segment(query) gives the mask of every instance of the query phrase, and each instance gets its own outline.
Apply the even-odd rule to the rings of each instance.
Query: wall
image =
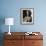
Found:
[[[4,21],[4,18],[9,17],[13,17],[15,19],[15,23],[14,26],[11,26],[11,32],[28,32],[26,31],[32,32],[30,31],[34,32],[39,31],[43,33],[44,37],[44,46],[45,46],[46,42],[45,39],[46,41],[45,37],[46,39],[46,0],[0,0],[0,5],[1,3],[0,8],[0,15],[1,21],[3,19]],[[34,24],[32,25],[22,25],[20,22],[20,8],[34,8]],[[1,25],[0,28],[0,32],[8,32],[8,26],[3,23],[0,24]]]
[[[6,17],[13,17],[15,19],[15,23],[14,26],[13,25],[11,29],[12,31],[40,31],[43,32],[46,31],[46,28],[45,28],[46,26],[45,25],[46,25],[46,21],[45,20],[46,20],[46,9],[45,10],[46,6],[45,5],[46,5],[46,1],[45,0],[28,0],[26,1],[26,0],[19,0],[19,1],[18,0],[1,0],[1,9],[0,10],[1,10],[0,18],[3,18],[4,17],[6,18]],[[20,8],[34,8],[34,24],[33,25],[23,25],[20,23]],[[7,29],[9,28],[7,26],[3,24],[1,28],[2,32],[8,31]],[[7,28],[6,27],[7,27]],[[14,29],[13,28],[14,28]],[[45,29],[45,30],[44,29]],[[44,30],[44,31],[43,30]]]

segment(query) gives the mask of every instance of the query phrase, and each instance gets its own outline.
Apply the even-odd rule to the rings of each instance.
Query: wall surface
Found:
[[[15,19],[15,23],[14,24],[11,28],[11,31],[31,31],[29,32],[34,31],[39,31],[43,32],[46,31],[46,25],[45,27],[46,23],[46,1],[44,0],[1,0],[1,10],[0,8],[1,12],[0,17],[2,19],[8,17],[13,17]],[[34,8],[34,24],[32,25],[22,25],[20,21],[20,9],[23,8]],[[2,32],[8,31],[8,26],[4,24],[2,24],[1,27]]]
[[[46,46],[46,0],[0,0],[0,34],[4,32],[8,32],[8,26],[4,24],[6,23],[4,23],[5,21],[4,22],[5,18],[9,17],[13,17],[15,20],[14,24],[15,25],[11,26],[11,32],[42,32],[44,36],[44,46]],[[32,25],[22,25],[20,21],[20,8],[34,8],[34,24]],[[2,35],[0,36],[1,37],[2,37]],[[1,39],[2,39],[3,38],[1,38]]]

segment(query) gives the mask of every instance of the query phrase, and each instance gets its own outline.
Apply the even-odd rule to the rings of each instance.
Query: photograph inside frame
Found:
[[[22,22],[21,20],[22,24],[33,24],[33,21],[34,17],[33,19],[34,13],[33,14],[34,10],[33,8],[22,8],[21,11],[21,16]]]

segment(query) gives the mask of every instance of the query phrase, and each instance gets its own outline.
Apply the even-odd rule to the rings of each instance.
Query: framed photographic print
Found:
[[[21,23],[24,24],[33,24],[34,22],[34,8],[22,8],[20,9],[21,19]]]

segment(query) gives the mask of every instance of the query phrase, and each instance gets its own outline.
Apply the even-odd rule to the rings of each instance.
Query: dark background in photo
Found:
[[[29,10],[23,10],[23,21],[26,22],[24,21],[28,22],[32,22],[32,15],[31,17],[32,12]],[[27,19],[27,17],[28,17],[28,18]]]

